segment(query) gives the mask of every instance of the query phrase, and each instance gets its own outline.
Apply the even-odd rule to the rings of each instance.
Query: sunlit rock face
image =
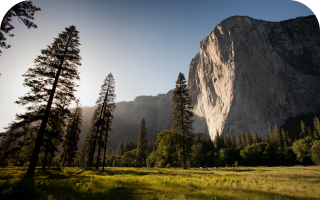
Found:
[[[208,132],[212,139],[217,132],[224,134],[228,132],[234,133],[254,130],[263,137],[268,133],[268,121],[282,125],[287,118],[296,116],[300,114],[319,111],[320,105],[320,34],[318,21],[315,16],[302,17],[280,22],[270,22],[253,19],[249,17],[235,16],[227,19],[218,24],[210,34],[201,41],[199,53],[193,58],[189,67],[187,81],[190,91],[196,117],[194,124],[194,132]]]

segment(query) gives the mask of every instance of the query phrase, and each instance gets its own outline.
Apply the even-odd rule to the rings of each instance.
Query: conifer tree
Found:
[[[272,141],[273,143],[277,148],[282,147],[283,147],[284,144],[283,141],[281,134],[281,131],[278,125],[277,124],[276,122],[275,125],[275,126],[273,130],[273,141]]]
[[[272,125],[268,119],[268,127],[270,138],[273,133],[273,129]]]
[[[283,147],[286,149],[288,146],[288,138],[287,134],[284,130],[282,127],[281,132],[283,143]]]
[[[43,143],[43,139],[46,127],[50,114],[52,105],[57,106],[56,103],[62,96],[64,101],[71,102],[71,100],[75,100],[74,93],[76,85],[74,80],[80,80],[77,69],[80,64],[79,48],[79,32],[77,31],[75,26],[71,26],[67,28],[55,38],[53,43],[45,49],[41,50],[41,55],[37,57],[34,61],[36,68],[29,68],[27,72],[23,75],[25,77],[24,86],[30,87],[31,91],[24,96],[19,98],[19,100],[15,103],[22,105],[30,105],[27,107],[28,113],[21,115],[17,115],[17,120],[25,120],[34,121],[41,120],[40,128],[36,139],[34,148],[29,167],[27,171],[28,174],[34,174],[34,172],[41,146]],[[69,111],[67,108],[65,112]]]
[[[216,134],[214,138],[214,143],[215,149],[220,150],[222,148],[223,144],[222,143],[222,139],[218,131],[216,131]]]
[[[237,134],[237,148],[241,148],[242,144],[241,137],[238,131]]]
[[[232,135],[231,140],[231,144],[232,148],[235,148],[237,145],[236,140],[234,136],[235,135]]]
[[[105,105],[103,118],[102,123],[102,127],[101,136],[103,139],[104,154],[103,157],[103,169],[104,171],[105,162],[105,158],[107,147],[107,145],[109,134],[113,132],[112,125],[114,117],[113,113],[116,107],[115,102],[116,95],[115,94],[115,81],[113,77],[112,73],[109,73],[105,80],[107,97],[105,100]],[[122,156],[124,153],[124,148],[123,146],[123,151]]]
[[[99,110],[100,109],[96,108],[91,119],[90,125],[83,144],[80,151],[80,156],[85,166],[90,167],[90,163],[93,158],[91,160],[91,156],[94,156],[90,153],[93,151],[94,135],[95,132],[97,127],[95,126],[97,119],[98,121],[99,114]]]
[[[147,133],[146,122],[144,118],[141,121],[139,131],[137,147],[136,155],[138,159],[138,164],[141,166],[143,166],[145,163],[147,156],[148,150],[147,137]]]
[[[268,143],[270,143],[270,139],[267,133],[265,137],[265,142]]]
[[[308,129],[305,123],[301,120],[301,131],[300,135],[302,136],[301,139],[306,137],[308,134]]]
[[[230,148],[231,146],[231,140],[229,132],[228,131],[227,135],[224,136],[224,147],[226,148]]]
[[[52,109],[47,125],[44,136],[43,143],[43,148],[45,152],[45,155],[43,159],[43,162],[42,167],[44,171],[47,161],[48,154],[49,155],[51,155],[51,159],[53,157],[56,152],[58,152],[58,145],[62,142],[62,138],[64,133],[65,121],[63,118],[64,115],[58,110],[60,109]]]
[[[191,99],[184,75],[180,71],[178,78],[176,82],[176,88],[174,89],[173,96],[172,101],[173,99],[174,108],[172,113],[173,115],[173,121],[172,128],[178,131],[180,138],[180,144],[182,151],[182,165],[185,170],[187,167],[187,159],[190,159],[190,150],[192,145],[190,140],[191,138],[190,133],[193,129],[192,124],[194,120],[192,118],[194,115],[192,110],[193,108],[191,104]]]
[[[316,116],[314,119],[314,138],[319,139],[320,139],[320,122],[318,118]]]
[[[34,13],[38,11],[41,11],[41,9],[33,5],[31,1],[24,1],[15,5],[10,9],[8,11],[5,15],[1,23],[0,36],[0,47],[4,48],[6,49],[11,47],[5,43],[6,38],[4,34],[9,35],[7,36],[12,37],[15,35],[13,34],[8,33],[15,28],[14,27],[11,23],[12,17],[18,17],[18,20],[27,26],[27,28],[37,28],[37,25],[30,20],[34,20]],[[0,54],[2,53],[0,49]]]
[[[98,114],[99,112],[99,117],[97,117],[94,123],[95,127],[95,131],[93,139],[93,143],[92,148],[90,154],[89,166],[91,167],[93,162],[93,157],[96,147],[97,143],[98,145],[98,155],[97,159],[96,168],[100,167],[99,166],[100,156],[100,151],[103,146],[105,151],[106,151],[106,144],[108,140],[108,136],[109,132],[113,132],[111,127],[113,118],[113,113],[116,107],[114,102],[116,96],[114,92],[115,87],[114,84],[114,79],[112,73],[110,73],[105,79],[100,91],[98,100],[96,102],[96,109]],[[105,158],[105,154],[104,152],[104,156]],[[104,164],[104,159],[103,162]]]
[[[253,130],[252,133],[252,143],[259,143],[259,138],[256,132]]]
[[[241,135],[241,140],[242,144],[241,144],[244,149],[248,144],[247,143],[247,142],[245,134],[242,132]]]
[[[67,128],[64,141],[63,144],[63,149],[61,157],[63,158],[63,166],[65,166],[65,162],[68,161],[68,166],[71,166],[71,163],[75,157],[75,153],[78,149],[77,144],[79,140],[79,136],[81,132],[82,120],[82,109],[79,105],[79,100],[77,100],[77,106],[69,119]]]
[[[155,144],[152,138],[151,138],[148,143],[148,152],[149,154],[155,150],[154,147],[155,149]]]
[[[117,155],[122,156],[124,153],[124,145],[122,141],[120,141],[117,148]]]
[[[246,131],[246,145],[249,146],[252,144],[252,136],[250,132],[248,131]]]

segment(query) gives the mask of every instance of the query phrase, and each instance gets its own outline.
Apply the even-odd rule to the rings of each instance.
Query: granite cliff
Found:
[[[268,119],[271,123],[275,122],[279,125],[283,125],[288,118],[311,112],[319,112],[320,104],[320,34],[318,21],[315,16],[302,17],[279,22],[270,22],[259,20],[244,16],[233,16],[219,23],[210,34],[200,42],[200,51],[192,60],[189,67],[187,82],[193,103],[195,116],[194,133],[210,133],[212,140],[217,131],[222,134],[242,132],[255,130],[263,138],[268,132]],[[172,101],[173,89],[166,94],[160,94],[156,96],[137,96],[134,101],[116,103],[113,126],[114,132],[110,136],[108,145],[115,148],[120,140],[125,141],[127,137],[131,139],[137,139],[140,121],[144,117],[147,123],[148,138],[156,139],[156,134],[165,129],[170,129],[172,122],[172,113],[173,106]],[[86,107],[84,111],[84,117],[82,131],[79,144],[79,149],[88,130],[94,107]]]
[[[303,113],[318,112],[320,104],[320,34],[318,21],[315,16],[301,17],[294,19],[278,22],[270,22],[259,20],[244,16],[235,16],[227,19],[218,24],[210,34],[200,42],[200,49],[198,54],[193,58],[189,67],[187,81],[190,91],[196,117],[194,124],[194,132],[208,132],[212,139],[217,131],[222,134],[249,131],[254,130],[263,137],[268,133],[268,120],[272,123],[276,122],[279,126],[284,124],[285,120]]]
[[[140,96],[136,97],[134,101],[124,102],[120,102],[116,103],[116,108],[114,114],[114,118],[112,127],[114,132],[110,134],[108,146],[110,146],[115,149],[120,141],[125,141],[127,137],[131,139],[137,140],[138,136],[139,126],[143,116],[146,120],[147,128],[147,138],[153,138],[154,141],[156,141],[157,132],[158,133],[165,129],[170,129],[172,122],[172,114],[173,106],[172,101],[173,89],[166,94],[159,94],[156,96]],[[83,121],[80,139],[78,145],[79,150],[89,129],[90,123],[95,107],[83,107]]]

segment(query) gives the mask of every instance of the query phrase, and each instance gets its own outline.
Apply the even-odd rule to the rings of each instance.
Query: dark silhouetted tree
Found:
[[[104,84],[106,88],[105,92],[107,96],[106,96],[104,109],[103,114],[101,132],[101,136],[103,140],[104,153],[103,158],[103,169],[104,171],[105,161],[105,157],[107,148],[107,144],[109,135],[109,133],[113,132],[112,125],[114,117],[113,113],[116,107],[115,102],[116,95],[115,94],[115,81],[111,72],[109,74],[106,78]],[[122,156],[124,153],[124,146],[123,149]]]
[[[71,26],[65,29],[66,30],[59,34],[58,38],[55,38],[53,43],[45,49],[41,50],[41,55],[36,58],[34,62],[36,66],[35,68],[31,68],[22,76],[26,77],[24,85],[31,88],[31,92],[29,92],[24,96],[19,98],[19,100],[15,102],[22,105],[33,104],[32,110],[37,109],[44,110],[41,123],[40,129],[36,139],[34,149],[27,172],[29,174],[34,174],[34,172],[41,146],[43,142],[43,138],[47,123],[49,118],[52,105],[54,102],[54,97],[58,98],[62,96],[67,100],[75,100],[74,93],[76,85],[74,80],[80,80],[77,69],[80,64],[81,66],[80,59],[81,61],[79,46],[79,32],[77,31],[75,26]]]
[[[114,102],[116,96],[114,92],[115,87],[114,84],[115,84],[114,79],[112,73],[110,73],[105,79],[101,87],[100,93],[98,98],[96,102],[96,109],[98,113],[99,111],[99,117],[96,119],[95,124],[96,127],[94,136],[93,141],[93,145],[90,158],[89,165],[91,168],[93,161],[93,157],[96,147],[97,143],[98,145],[98,154],[97,158],[96,167],[98,170],[100,159],[100,151],[102,147],[104,147],[104,151],[105,153],[107,147],[106,144],[108,140],[108,136],[109,132],[113,132],[111,127],[113,118],[113,113],[116,107]],[[105,163],[105,159],[104,159],[103,158],[103,163]],[[104,152],[104,158],[105,158],[105,154]]]
[[[176,82],[176,88],[174,89],[173,96],[172,101],[173,99],[174,108],[172,113],[173,115],[173,120],[172,129],[174,129],[178,131],[180,137],[179,139],[182,151],[182,165],[185,170],[187,167],[187,161],[190,157],[191,142],[189,142],[190,138],[190,133],[193,129],[192,127],[193,119],[192,119],[194,115],[192,110],[193,108],[191,104],[191,99],[184,75],[180,71],[178,78]]]
[[[31,21],[29,20],[34,20],[34,14],[36,11],[40,11],[41,9],[33,5],[31,1],[23,1],[13,6],[5,15],[1,23],[0,36],[0,47],[4,48],[6,49],[11,47],[5,43],[6,38],[5,35],[9,35],[8,36],[13,38],[14,34],[10,34],[10,31],[14,29],[13,25],[10,23],[13,17],[18,17],[19,22],[20,21],[28,27],[26,28],[37,28],[37,25],[35,24]],[[0,49],[0,54],[2,53]]]
[[[81,132],[82,120],[82,109],[79,105],[79,101],[77,99],[77,106],[68,121],[68,123],[65,136],[64,137],[63,145],[63,149],[61,157],[63,158],[63,166],[65,166],[65,162],[67,162],[68,166],[71,166],[71,164],[74,160],[76,151],[78,150],[77,144],[79,140],[79,136]]]

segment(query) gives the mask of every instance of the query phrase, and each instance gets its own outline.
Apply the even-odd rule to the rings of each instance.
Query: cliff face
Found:
[[[156,96],[140,96],[136,97],[134,101],[128,102],[122,102],[116,103],[116,109],[114,113],[114,118],[122,118],[123,122],[128,123],[135,124],[139,126],[141,121],[143,117],[146,119],[147,127],[153,129],[157,130],[170,129],[172,122],[172,116],[171,111],[172,113],[173,107],[172,101],[173,89],[166,94],[159,94]]]
[[[170,129],[172,122],[172,114],[173,106],[172,101],[173,89],[166,94],[160,94],[156,96],[140,96],[136,97],[134,101],[124,102],[120,102],[116,103],[116,108],[114,112],[114,118],[112,128],[114,132],[110,134],[109,139],[108,146],[111,146],[112,148],[116,148],[118,144],[122,139],[123,143],[127,138],[137,140],[140,123],[143,117],[146,119],[147,131],[147,138],[151,138],[155,141],[158,133],[165,129]],[[90,123],[95,107],[84,107],[83,110],[83,121],[78,148],[80,149],[84,141],[86,135],[89,129]]]
[[[208,36],[201,41],[199,53],[193,58],[189,67],[187,82],[189,87],[196,117],[194,124],[194,132],[208,132],[213,137],[217,131],[223,134],[228,132],[233,133],[255,130],[261,137],[268,133],[268,121],[282,125],[287,118],[296,116],[303,113],[318,112],[320,104],[320,34],[318,21],[315,16],[303,17],[280,22],[268,22],[245,17],[235,16],[222,21]]]

